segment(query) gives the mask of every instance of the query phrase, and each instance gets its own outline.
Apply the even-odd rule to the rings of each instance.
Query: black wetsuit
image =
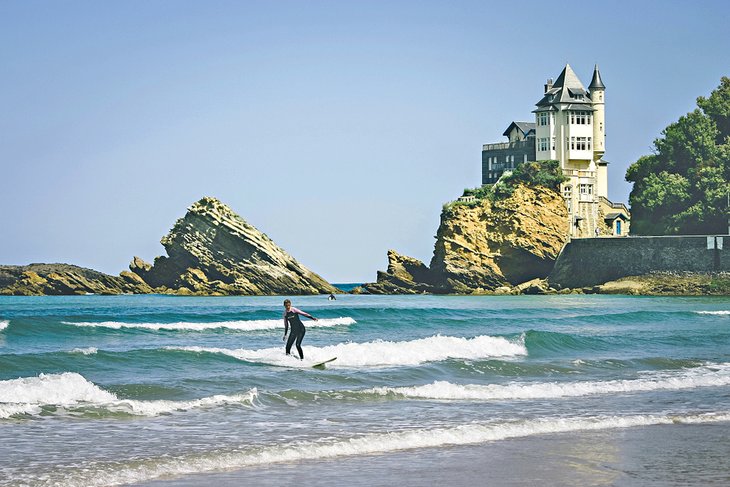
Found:
[[[302,341],[306,332],[305,326],[304,325],[296,312],[291,310],[285,313],[285,317],[290,327],[290,333],[286,345],[286,354],[289,355],[293,344],[296,343],[296,347],[301,359],[303,359],[304,355],[301,346]]]

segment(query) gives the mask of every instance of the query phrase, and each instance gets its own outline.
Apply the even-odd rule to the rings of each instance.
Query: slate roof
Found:
[[[594,68],[594,72],[589,88],[592,92],[595,89],[605,89],[604,83],[603,85],[597,63]]]
[[[570,109],[593,110],[590,106],[590,99],[586,90],[577,76],[568,63],[565,67],[552,86],[544,95],[542,99],[535,104],[539,108],[533,112],[543,111],[558,104],[569,103],[586,104],[586,108],[576,106]]]
[[[607,213],[609,214],[605,215],[604,220],[608,221],[612,221],[617,219],[620,218],[624,220],[628,219],[627,218],[624,214],[620,213]]]
[[[512,130],[513,126],[517,127],[526,137],[531,130],[534,134],[536,124],[532,122],[521,122],[513,121],[507,128],[503,134],[505,136],[509,136],[509,132]]]

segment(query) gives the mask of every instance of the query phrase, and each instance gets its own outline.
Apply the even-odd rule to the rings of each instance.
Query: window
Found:
[[[579,190],[581,195],[592,195],[593,193],[593,185],[591,184],[580,184],[579,186]]]
[[[591,137],[570,137],[570,146],[571,150],[591,150]]]
[[[549,117],[547,112],[540,112],[542,113],[538,113],[538,125],[543,126],[548,125],[549,121]]]
[[[555,149],[555,138],[553,135],[551,142],[551,147],[554,152]]]
[[[590,112],[584,111],[577,111],[573,112],[570,112],[570,124],[583,125],[590,125],[592,116]]]
[[[539,150],[542,151],[547,151],[548,149],[548,138],[539,138]]]

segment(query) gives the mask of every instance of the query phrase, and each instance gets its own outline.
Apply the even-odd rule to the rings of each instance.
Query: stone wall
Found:
[[[596,285],[629,276],[648,274],[654,272],[693,272],[697,273],[720,272],[730,272],[730,236],[658,236],[652,237],[601,238],[572,239],[562,250],[548,279],[551,286],[558,288],[577,288]]]

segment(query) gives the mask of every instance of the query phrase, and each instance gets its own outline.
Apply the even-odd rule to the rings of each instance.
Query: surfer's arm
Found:
[[[292,307],[290,309],[296,313],[309,318],[316,321],[318,319],[309,314],[296,308]]]
[[[284,332],[284,336],[285,338],[288,332],[288,322],[286,318],[286,312],[284,312],[283,318],[284,322],[284,326],[285,330]]]

